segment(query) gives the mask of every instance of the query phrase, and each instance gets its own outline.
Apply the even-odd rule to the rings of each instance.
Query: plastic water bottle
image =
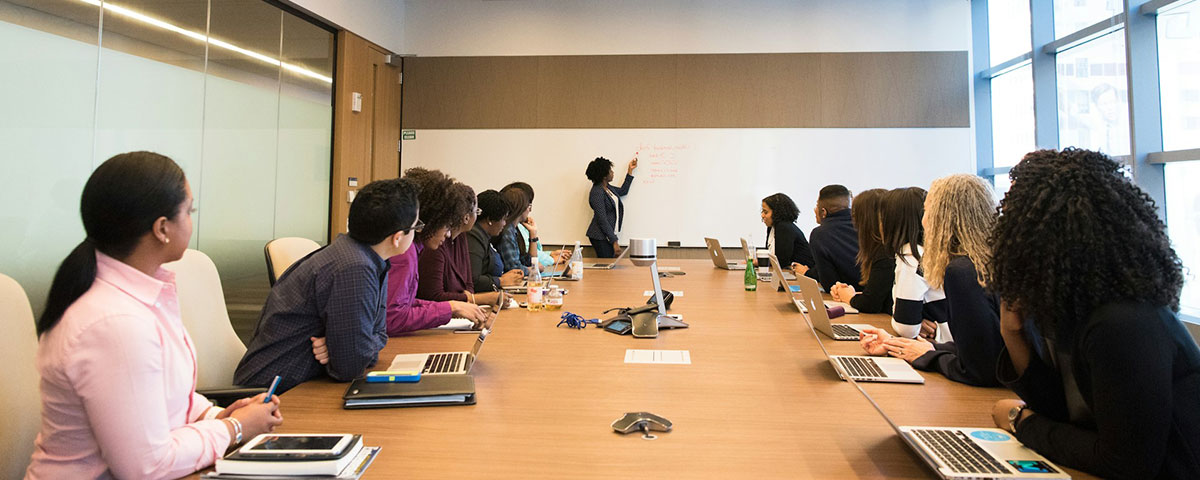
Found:
[[[563,305],[563,295],[558,286],[556,285],[552,285],[545,301],[545,310],[560,310]]]
[[[543,307],[543,302],[542,281],[539,269],[531,260],[530,271],[532,272],[526,277],[527,285],[527,309],[530,311],[540,311]]]
[[[572,280],[582,280],[584,268],[580,248],[576,248],[572,253],[568,263],[570,270],[570,276]]]

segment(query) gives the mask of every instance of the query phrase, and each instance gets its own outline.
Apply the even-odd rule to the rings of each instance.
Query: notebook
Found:
[[[459,374],[455,375],[443,375],[423,376],[419,382],[411,383],[370,383],[361,378],[353,381],[348,387],[343,397],[345,409],[355,409],[401,407],[471,405],[476,403],[475,389],[473,379],[470,375]]]

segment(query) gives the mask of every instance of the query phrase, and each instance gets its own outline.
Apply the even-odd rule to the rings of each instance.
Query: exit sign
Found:
[[[402,140],[415,140],[416,138],[416,134],[415,130],[402,130]]]

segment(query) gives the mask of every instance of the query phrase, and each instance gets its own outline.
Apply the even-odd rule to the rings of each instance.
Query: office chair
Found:
[[[5,334],[0,337],[0,351],[5,352],[7,371],[4,388],[0,389],[0,469],[0,478],[22,478],[31,458],[34,447],[34,441],[40,427],[41,415],[39,388],[39,377],[35,364],[38,342],[34,318],[26,293],[18,283],[10,277],[0,274],[0,317],[5,323]]]
[[[273,286],[279,277],[293,264],[310,253],[320,248],[318,243],[310,239],[299,237],[284,237],[268,241],[264,248],[269,282]]]
[[[232,379],[237,365],[247,349],[235,332],[228,316],[220,279],[215,265],[209,257],[198,250],[188,249],[180,260],[162,265],[167,269],[174,272],[182,320],[193,342],[196,352],[198,376],[197,391],[218,405],[225,406],[237,399],[265,392],[265,388],[246,388],[233,386]]]

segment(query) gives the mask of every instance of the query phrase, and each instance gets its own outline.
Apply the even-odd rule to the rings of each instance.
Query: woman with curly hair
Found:
[[[996,375],[1024,400],[1000,400],[993,409],[994,423],[1013,432],[1022,443],[1058,463],[1108,478],[1200,478],[1200,351],[1176,315],[1183,281],[1180,265],[1152,199],[1123,175],[1120,165],[1099,152],[1070,148],[1061,151],[1043,150],[1030,153],[1009,173],[1013,184],[1001,204],[1001,214],[990,240],[992,257],[988,280],[1002,301],[1001,330],[1005,346]]]
[[[999,330],[999,310],[995,296],[984,289],[984,279],[988,268],[990,256],[987,242],[996,218],[993,191],[989,183],[976,175],[958,174],[934,180],[925,201],[921,223],[924,228],[924,251],[919,264],[929,289],[943,292],[946,317],[938,326],[941,334],[938,342],[892,336],[880,329],[864,329],[861,343],[867,352],[874,355],[889,355],[907,360],[917,369],[940,372],[950,380],[977,386],[996,386],[996,361],[1003,346]]]
[[[586,233],[598,258],[613,258],[619,247],[618,238],[623,222],[624,207],[620,197],[627,195],[633,179],[633,173],[639,163],[636,157],[629,162],[624,180],[620,187],[610,185],[614,178],[613,163],[604,157],[597,157],[588,164],[585,175],[593,184],[589,193],[589,203],[594,213]]]
[[[890,314],[892,310],[892,300],[891,293],[895,271],[895,256],[887,252],[882,242],[880,223],[880,211],[882,207],[882,199],[887,190],[881,189],[871,189],[862,192],[855,198],[851,212],[852,221],[857,233],[859,248],[856,261],[860,269],[862,292],[856,292],[854,287],[840,282],[836,283],[830,292],[835,301],[847,303],[862,313],[881,313]]]
[[[387,310],[386,319],[388,336],[393,336],[412,331],[431,328],[446,324],[453,318],[464,318],[473,322],[475,326],[482,325],[489,317],[478,304],[455,300],[436,302],[417,298],[417,291],[420,284],[419,271],[419,258],[424,250],[437,250],[473,209],[472,204],[461,195],[456,194],[454,179],[437,170],[413,168],[406,171],[404,177],[417,185],[420,209],[418,218],[425,225],[417,234],[412,248],[403,254],[389,258]]]
[[[815,264],[809,244],[803,233],[794,223],[799,215],[799,210],[793,200],[785,194],[777,193],[767,197],[762,200],[760,215],[761,220],[767,227],[767,250],[773,253],[782,267],[790,268],[798,275],[805,275]]]
[[[450,233],[450,237],[438,249],[423,249],[419,257],[419,270],[417,298],[436,302],[453,301],[464,301],[480,305],[503,305],[504,292],[491,291],[490,285],[485,291],[476,294],[473,279],[467,233],[473,228],[480,211],[475,192],[471,187],[461,183],[455,183],[453,189],[458,201],[470,206],[468,211]]]

